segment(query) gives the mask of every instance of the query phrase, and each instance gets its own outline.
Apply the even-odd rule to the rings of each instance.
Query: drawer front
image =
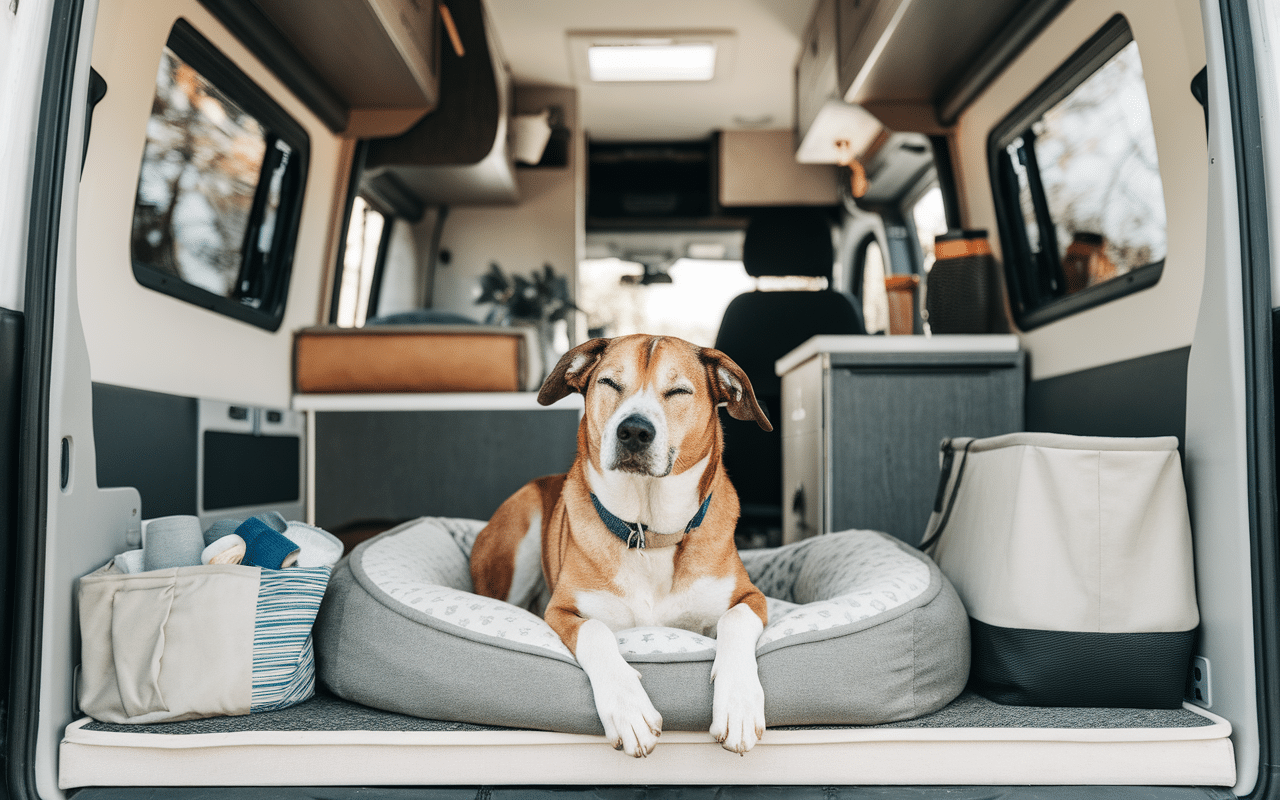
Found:
[[[785,437],[823,429],[823,371],[821,358],[813,358],[782,376],[782,404],[780,426],[776,425]]]
[[[824,532],[825,484],[824,476],[825,466],[821,429],[783,437],[783,544],[790,543]]]

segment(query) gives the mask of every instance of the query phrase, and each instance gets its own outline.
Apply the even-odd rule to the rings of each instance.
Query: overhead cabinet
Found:
[[[873,143],[882,127],[901,132],[937,133],[943,130],[937,109],[946,103],[974,65],[984,57],[999,32],[1018,14],[1026,15],[1044,5],[1059,7],[1061,3],[1026,3],[1021,0],[986,0],[980,3],[958,3],[953,0],[820,0],[806,29],[796,67],[797,159],[803,163],[834,163],[841,157],[836,141],[848,141],[854,155],[860,155]]]
[[[440,20],[437,3],[424,0],[360,0],[311,2],[303,15],[297,13],[299,5],[291,0],[208,0],[224,18],[243,21],[246,34],[263,36],[262,30],[278,30],[328,91],[337,132],[351,138],[394,135],[402,133],[437,105],[439,94],[439,60]],[[262,27],[253,17],[265,16],[271,25]],[[280,51],[277,46],[269,50],[275,58]]]
[[[797,164],[793,154],[791,131],[785,130],[733,130],[720,133],[718,150],[719,204],[725,207],[787,205],[833,205],[839,202],[836,167],[824,164]]]
[[[877,4],[871,0],[820,0],[804,35],[801,52],[795,68],[796,90],[796,160],[802,163],[837,163],[842,155],[836,144],[842,140],[848,142],[854,154],[861,154],[877,136],[881,126],[875,117],[860,107],[845,102],[843,89],[847,87],[840,69],[843,51],[851,51],[850,38],[856,32],[851,21],[842,28],[839,23],[842,14],[860,19]]]
[[[510,77],[480,0],[451,0],[448,4],[462,47],[461,53],[448,41],[443,42],[441,56],[440,101],[435,110],[402,135],[370,141],[365,166],[372,174],[390,173],[425,203],[515,203],[518,199],[514,157],[509,139],[513,102]]]

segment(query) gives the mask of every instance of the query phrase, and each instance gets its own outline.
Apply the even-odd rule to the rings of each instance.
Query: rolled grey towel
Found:
[[[243,524],[244,520],[238,519],[226,519],[215,521],[203,535],[204,544],[207,546],[228,535],[236,533],[237,529]],[[279,512],[269,511],[254,516],[282,535],[287,529],[288,523]]]
[[[144,537],[143,564],[145,571],[199,565],[202,551],[205,547],[198,518],[190,515],[175,515],[148,520]]]
[[[276,511],[271,511],[255,515],[256,518],[262,521],[279,533],[285,533],[288,527],[288,523],[280,513]]]
[[[226,519],[215,521],[203,535],[203,539],[205,547],[220,539],[228,535],[234,534],[237,528],[242,524],[242,520]]]

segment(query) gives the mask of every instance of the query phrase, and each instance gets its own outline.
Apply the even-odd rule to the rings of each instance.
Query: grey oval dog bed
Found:
[[[563,643],[541,618],[519,607],[471,593],[468,557],[482,521],[422,517],[361,544],[335,569],[315,627],[318,677],[339,697],[377,708],[426,718],[575,733],[602,733],[588,679]],[[926,556],[886,535],[871,531],[852,531],[818,537],[779,548],[741,553],[753,582],[769,599],[770,622],[758,642],[757,655],[768,725],[875,724],[916,717],[942,708],[963,690],[969,671],[969,632],[966,612],[949,582]],[[710,726],[715,639],[673,628],[634,628],[617,633],[621,653],[642,673],[642,683],[669,730],[705,730]]]

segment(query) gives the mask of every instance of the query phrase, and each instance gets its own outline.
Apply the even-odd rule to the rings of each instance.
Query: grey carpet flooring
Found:
[[[170,735],[274,731],[285,732],[312,731],[490,731],[511,729],[467,723],[421,719],[351,703],[322,692],[311,699],[288,709],[259,714],[147,725],[121,725],[94,721],[85,726],[84,730],[127,733]],[[1210,720],[1185,710],[1050,708],[999,705],[971,692],[966,692],[938,712],[911,720],[869,727],[880,728],[1053,728],[1097,729],[1198,727],[1211,724]],[[837,729],[850,726],[812,726],[807,729]],[[777,730],[804,730],[800,727],[784,727]]]

